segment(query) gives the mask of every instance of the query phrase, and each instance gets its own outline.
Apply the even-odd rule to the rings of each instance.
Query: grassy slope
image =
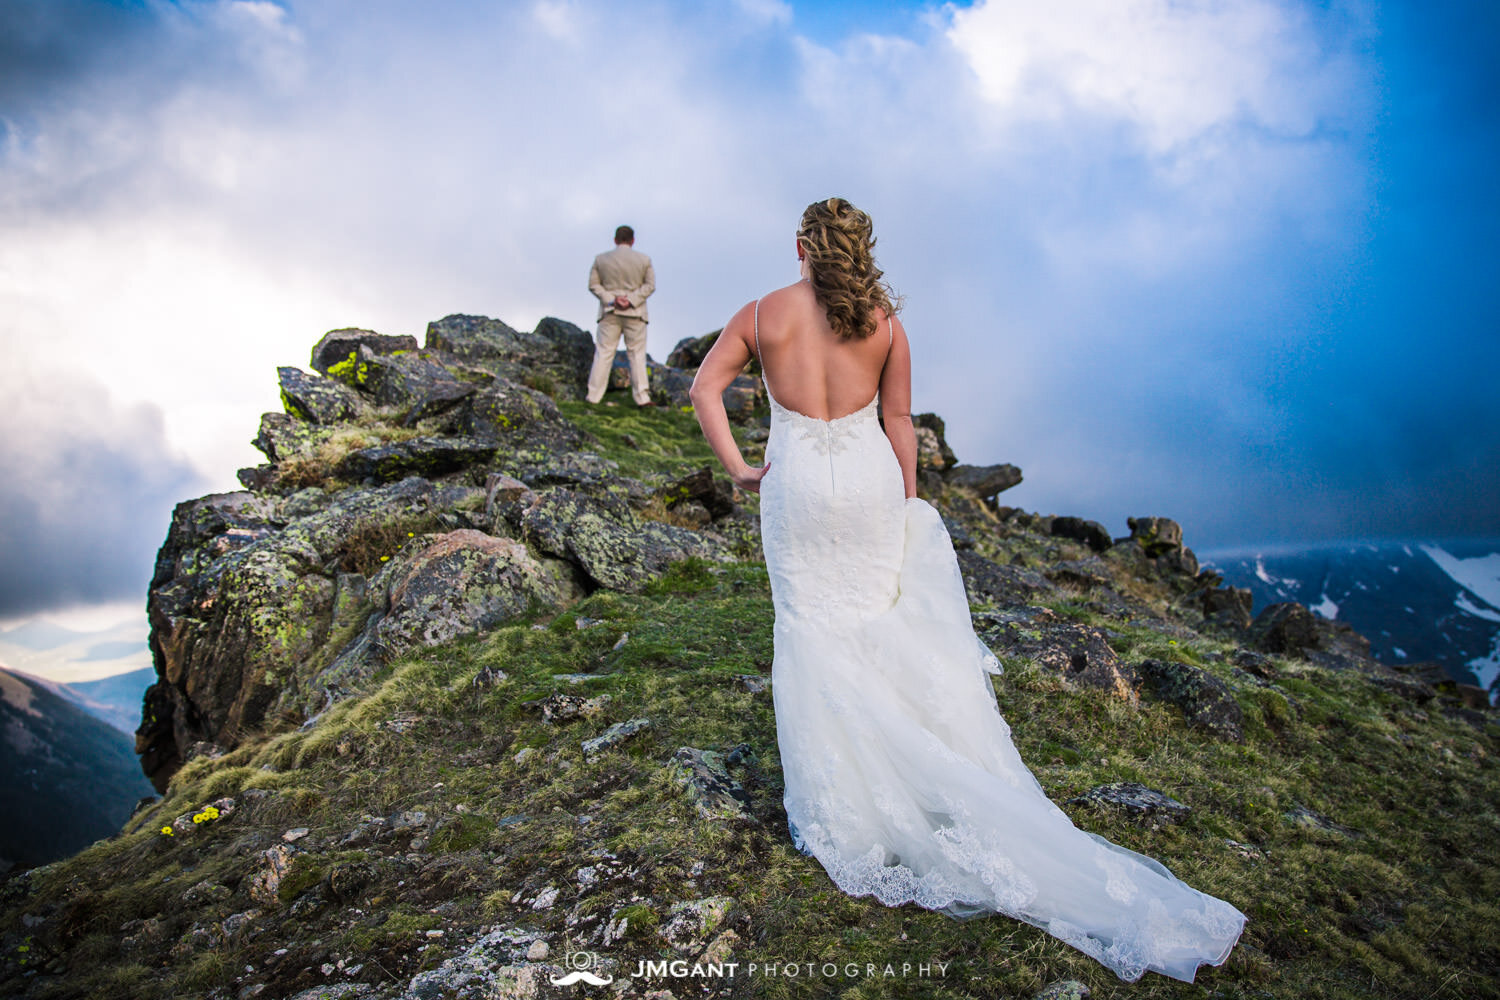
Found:
[[[909,906],[894,910],[837,892],[814,860],[796,854],[786,833],[770,694],[749,694],[734,675],[769,672],[772,655],[770,593],[761,565],[683,566],[641,597],[599,592],[569,611],[428,652],[391,668],[371,695],[339,704],[311,730],[268,735],[216,761],[194,761],[175,778],[166,801],[134,820],[125,834],[0,891],[8,976],[28,965],[66,973],[0,982],[0,992],[39,996],[234,994],[243,983],[270,982],[269,997],[323,982],[322,962],[365,963],[359,979],[394,984],[454,953],[484,925],[554,930],[554,957],[561,952],[571,917],[580,931],[631,905],[633,934],[606,951],[629,966],[662,947],[653,930],[672,902],[718,894],[736,897],[739,961],[950,962],[944,979],[756,979],[739,985],[747,996],[1027,997],[1056,978],[1078,978],[1100,997],[1497,997],[1497,782],[1495,733],[1420,711],[1354,677],[1280,660],[1282,692],[1236,686],[1248,725],[1244,744],[1225,744],[1186,728],[1177,710],[1146,699],[1138,710],[1013,659],[994,688],[1023,755],[1056,801],[1110,780],[1139,780],[1194,807],[1182,824],[1153,826],[1090,810],[1072,810],[1080,825],[1161,860],[1182,878],[1241,907],[1251,923],[1228,963],[1189,986],[1151,975],[1132,987],[1036,929],[998,916],[959,923]],[[708,457],[687,414],[568,408],[630,472],[688,471]],[[699,819],[661,764],[680,746],[723,749],[747,742],[760,758],[742,772],[760,824],[736,828]],[[213,948],[168,950],[193,927],[252,907],[247,892],[261,851],[293,825],[313,828],[276,904],[254,922],[263,931]],[[1112,626],[1117,652],[1197,661],[1229,681],[1228,669],[1211,656],[1235,647],[1213,636],[1170,640],[1156,630],[1103,619],[1080,599],[1053,603],[1059,614]],[[335,845],[361,818],[418,809],[439,821],[419,851],[400,839],[372,853]],[[159,826],[220,796],[274,789],[258,806],[187,836],[164,838]],[[548,724],[521,705],[557,689],[612,696],[601,716]],[[610,722],[647,716],[653,727],[591,763],[578,745]],[[298,905],[331,873],[356,873],[364,885],[342,902]],[[603,851],[632,873],[580,890],[575,872]],[[1357,832],[1351,837],[1295,825],[1283,816],[1296,803],[1330,816]],[[135,952],[122,945],[122,924],[158,917],[161,947]],[[537,912],[527,902],[549,884],[561,890],[557,906]],[[218,902],[185,891],[207,880],[234,890]],[[484,667],[501,667],[508,679],[479,690],[471,681]],[[576,688],[552,676],[583,671],[602,675]],[[1225,840],[1256,845],[1265,856],[1249,861]],[[48,916],[40,929],[23,927],[22,912]],[[654,983],[697,996],[693,982]],[[605,623],[578,630],[581,615]]]

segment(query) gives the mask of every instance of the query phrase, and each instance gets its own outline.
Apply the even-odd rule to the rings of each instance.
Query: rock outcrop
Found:
[[[46,868],[10,874],[0,884],[0,994],[33,1000],[70,996],[342,997],[346,1000],[565,996],[564,976],[588,970],[632,998],[798,989],[786,966],[805,970],[808,988],[946,995],[968,984],[959,956],[999,950],[1026,960],[989,963],[986,996],[1083,996],[1075,971],[1109,977],[1028,925],[965,922],[843,895],[788,837],[770,677],[775,650],[768,572],[756,558],[755,499],[714,476],[691,416],[672,409],[595,409],[576,403],[590,349],[581,329],[550,319],[528,333],[480,316],[435,322],[425,344],[360,330],[332,331],[314,352],[312,371],[279,371],[287,411],[263,416],[256,439],[268,462],[244,475],[245,489],[181,503],[157,561],[149,602],[157,673],[138,736],[142,764],[167,796],[140,806],[120,835]],[[919,483],[953,538],[977,630],[1006,668],[990,682],[1022,758],[1050,797],[1080,809],[1079,824],[1117,843],[1139,845],[1198,888],[1254,910],[1232,959],[1210,973],[1222,992],[1317,993],[1352,1000],[1377,979],[1390,996],[1427,996],[1434,982],[1485,983],[1500,973],[1484,942],[1494,894],[1477,859],[1493,848],[1491,815],[1500,745],[1487,703],[1424,667],[1392,672],[1371,660],[1359,636],[1291,606],[1268,609],[1252,622],[1248,597],[1199,567],[1174,521],[1138,517],[1118,540],[1097,522],[1000,506],[995,497],[1019,470],[959,464],[936,415],[918,415]],[[683,344],[652,377],[663,402],[688,384],[713,335]],[[747,375],[738,434],[751,453],[767,439],[765,399]],[[700,976],[691,969],[773,960],[778,980]],[[895,985],[880,961],[933,968]]]
[[[593,355],[592,338],[571,323],[548,317],[527,333],[487,317],[453,315],[428,325],[426,344],[358,329],[332,330],[312,350],[312,374],[288,366],[277,370],[286,412],[265,414],[255,441],[269,463],[240,475],[248,489],[179,504],[153,576],[148,603],[158,681],[149,691],[136,742],[143,768],[160,790],[190,755],[222,752],[269,723],[306,719],[359,689],[378,667],[417,649],[494,627],[534,608],[561,608],[599,587],[637,593],[676,561],[732,559],[732,544],[711,529],[737,509],[732,490],[704,470],[676,483],[645,484],[617,475],[617,466],[588,450],[594,440],[561,413],[555,399],[579,398]],[[669,524],[637,513],[659,493],[670,510],[689,500],[705,513]],[[756,379],[731,390],[740,419],[751,417],[761,398]],[[691,375],[657,366],[659,378],[681,381]]]

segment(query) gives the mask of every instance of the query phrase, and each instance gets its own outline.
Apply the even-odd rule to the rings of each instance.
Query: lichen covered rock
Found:
[[[348,490],[304,516],[289,520],[274,498],[247,493],[219,494],[178,505],[167,538],[159,552],[148,600],[151,647],[159,679],[147,693],[147,706],[135,739],[144,770],[160,790],[183,761],[186,748],[203,740],[228,748],[275,710],[306,715],[326,702],[326,692],[314,679],[341,651],[328,645],[340,637],[332,630],[340,566],[370,557],[369,547],[388,546],[392,555],[405,535],[400,526],[457,506],[482,503],[480,491],[412,478],[380,488]]]
[[[550,397],[501,376],[496,376],[490,383],[467,400],[458,422],[459,430],[467,436],[494,443],[509,453],[523,455],[540,453],[561,454],[581,447],[586,439],[580,430],[564,418]]]
[[[349,454],[339,462],[336,471],[341,478],[358,482],[385,483],[415,475],[427,478],[435,478],[486,462],[493,457],[497,449],[496,444],[472,438],[423,436],[400,442],[362,449]]]
[[[1137,670],[1160,698],[1180,708],[1189,724],[1206,730],[1222,739],[1238,742],[1243,739],[1243,712],[1226,683],[1200,668],[1184,663],[1147,658],[1137,665]]]
[[[1282,602],[1269,605],[1253,620],[1247,637],[1254,647],[1268,653],[1295,656],[1319,646],[1319,632],[1313,615],[1304,605],[1294,602]]]
[[[518,526],[523,538],[545,552],[575,561],[598,586],[637,593],[674,562],[693,557],[726,562],[730,557],[727,546],[705,535],[681,527],[639,519],[624,501],[614,496],[594,497],[563,488],[546,489],[520,516]]]
[[[518,331],[501,321],[482,316],[455,314],[428,324],[426,344],[428,350],[514,381],[526,383],[561,398],[582,398],[594,351],[593,337],[572,323],[553,317],[546,317],[530,332]]]
[[[969,550],[959,550],[957,555],[960,568],[970,600],[988,602],[1000,605],[1026,604],[1057,589],[1040,572],[1012,565],[997,563]]]
[[[717,896],[679,902],[673,905],[666,920],[658,930],[659,937],[680,954],[697,954],[738,911],[738,903],[732,896]]]
[[[308,374],[294,367],[277,368],[283,404],[289,416],[312,423],[325,425],[353,419],[369,408],[358,394],[336,381],[319,376]]]
[[[1146,556],[1156,561],[1160,570],[1188,577],[1196,577],[1200,568],[1196,556],[1184,544],[1181,526],[1172,519],[1158,517],[1134,517],[1126,519],[1132,538]]]
[[[1152,816],[1174,821],[1184,818],[1191,812],[1190,807],[1162,793],[1136,782],[1117,782],[1095,787],[1083,795],[1067,800],[1068,805],[1084,805],[1121,810],[1130,815],[1143,817]]]
[[[1067,538],[1082,542],[1096,552],[1105,552],[1114,544],[1108,529],[1099,522],[1071,516],[1060,516],[1052,519],[1050,527],[1052,536]]]
[[[1022,472],[1017,466],[1008,464],[981,466],[957,465],[947,470],[944,480],[949,486],[972,493],[983,498],[989,498],[1022,482]]]
[[[375,633],[379,658],[387,660],[415,648],[436,645],[495,626],[534,607],[558,607],[574,601],[583,594],[564,569],[545,566],[519,542],[468,529],[441,534],[420,536],[409,542],[372,582],[372,587],[383,592],[386,606]]]
[[[1091,626],[1057,621],[1045,613],[1030,621],[1004,621],[990,626],[983,631],[982,638],[996,654],[1025,657],[1040,667],[1054,671],[1071,684],[1100,688],[1134,705],[1138,702],[1137,690],[1139,679],[1134,669],[1120,660],[1111,647],[1103,631]]]
[[[744,754],[737,755],[733,750],[729,754],[689,747],[680,747],[674,754],[668,766],[674,780],[683,785],[700,816],[708,820],[753,823],[758,822],[750,811],[750,798],[748,792],[729,772],[728,768],[732,760],[736,762],[743,759]]]
[[[310,367],[326,377],[333,366],[342,363],[357,362],[360,347],[368,348],[369,353],[378,355],[417,351],[418,347],[415,338],[409,335],[384,335],[368,330],[356,328],[343,328],[330,331],[319,340],[312,350]]]

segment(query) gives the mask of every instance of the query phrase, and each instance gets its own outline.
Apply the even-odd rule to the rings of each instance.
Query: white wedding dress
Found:
[[[923,500],[905,500],[901,469],[877,419],[877,399],[849,415],[825,421],[785,408],[771,397],[772,422],[761,489],[762,538],[775,607],[773,696],[790,831],[797,847],[818,859],[841,890],[895,906],[910,902],[962,918],[995,911],[1034,924],[1133,982],[1149,970],[1191,982],[1199,965],[1223,963],[1239,936],[1246,918],[1234,906],[1187,886],[1156,861],[1079,829],[1051,802],[1018,755],[987,679],[1001,667],[973,632],[965,591],[949,537],[937,512]]]

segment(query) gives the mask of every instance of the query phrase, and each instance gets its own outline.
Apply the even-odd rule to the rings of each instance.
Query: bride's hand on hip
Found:
[[[761,481],[770,467],[770,462],[764,466],[757,468],[745,465],[743,469],[729,477],[737,488],[750,492],[759,493]]]

